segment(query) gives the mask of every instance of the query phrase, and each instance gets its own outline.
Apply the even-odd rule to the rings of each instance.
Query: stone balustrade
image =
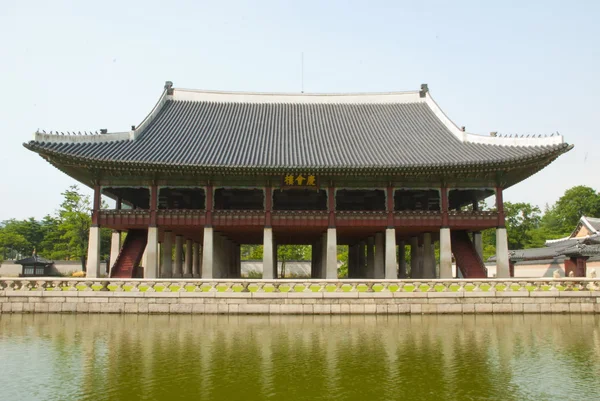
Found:
[[[309,279],[305,280],[193,279],[147,279],[0,278],[0,313],[161,313],[280,314],[438,314],[450,313],[461,314],[486,313],[600,313],[600,280],[581,278],[539,279],[411,280],[327,280]]]
[[[251,279],[122,279],[108,278],[104,279],[66,278],[0,278],[0,291],[61,291],[170,292],[203,292],[296,293],[300,292],[309,293],[402,293],[425,292],[445,293],[498,292],[579,291],[600,291],[600,279],[581,278],[537,279],[449,279],[383,280],[359,279],[338,280],[314,279],[295,279],[259,280]]]

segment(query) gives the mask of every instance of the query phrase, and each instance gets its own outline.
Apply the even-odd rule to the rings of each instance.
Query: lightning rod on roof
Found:
[[[301,52],[301,93],[304,93],[304,54],[305,53]]]

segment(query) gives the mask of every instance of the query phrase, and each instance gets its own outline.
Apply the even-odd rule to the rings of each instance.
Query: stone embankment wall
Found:
[[[95,281],[66,279],[60,280],[48,280],[0,279],[0,313],[99,313],[230,314],[444,314],[505,313],[600,313],[600,281],[587,279],[573,279],[524,281],[512,280],[480,280],[348,281],[343,280],[305,281],[282,280],[274,281],[228,280],[162,280],[158,281],[138,280],[131,281],[111,279]]]

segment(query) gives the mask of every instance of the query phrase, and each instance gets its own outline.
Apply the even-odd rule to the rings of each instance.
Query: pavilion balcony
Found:
[[[328,211],[324,210],[278,210],[272,212],[272,222],[273,226],[293,226],[327,227],[328,223]]]
[[[212,214],[213,225],[218,226],[228,226],[232,227],[243,226],[264,226],[265,218],[265,211],[261,210],[214,210]]]
[[[397,227],[421,227],[423,228],[428,227],[439,228],[442,224],[442,215],[441,211],[424,211],[415,210],[411,211],[394,211],[394,225]]]
[[[494,211],[455,211],[453,210],[448,212],[449,223],[451,228],[456,229],[468,229],[472,230],[481,229],[485,229],[497,226],[498,218],[498,213]]]
[[[150,223],[150,211],[146,209],[103,209],[99,211],[99,225],[105,227],[117,227],[146,228]]]
[[[336,226],[343,227],[385,227],[387,223],[388,212],[382,210],[382,211],[335,211],[336,222]]]
[[[160,226],[200,226],[205,224],[205,210],[201,209],[162,209],[157,211],[157,224]]]

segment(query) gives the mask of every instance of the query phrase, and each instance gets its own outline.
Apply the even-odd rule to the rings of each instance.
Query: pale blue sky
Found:
[[[123,1],[83,2],[0,0],[0,75],[3,79],[0,100],[0,138],[2,183],[0,197],[0,219],[38,217],[54,211],[60,203],[62,191],[75,182],[22,146],[37,128],[64,131],[99,130],[122,131],[140,122],[158,99],[165,80],[172,80],[176,87],[247,91],[300,92],[300,54],[305,53],[305,92],[352,92],[414,90],[428,82],[431,93],[452,120],[469,131],[486,135],[490,132],[548,134],[559,131],[576,148],[533,177],[505,192],[505,200],[552,204],[570,186],[584,184],[600,190],[600,145],[597,108],[600,104],[600,2],[596,1],[367,1],[191,1],[187,2]]]

